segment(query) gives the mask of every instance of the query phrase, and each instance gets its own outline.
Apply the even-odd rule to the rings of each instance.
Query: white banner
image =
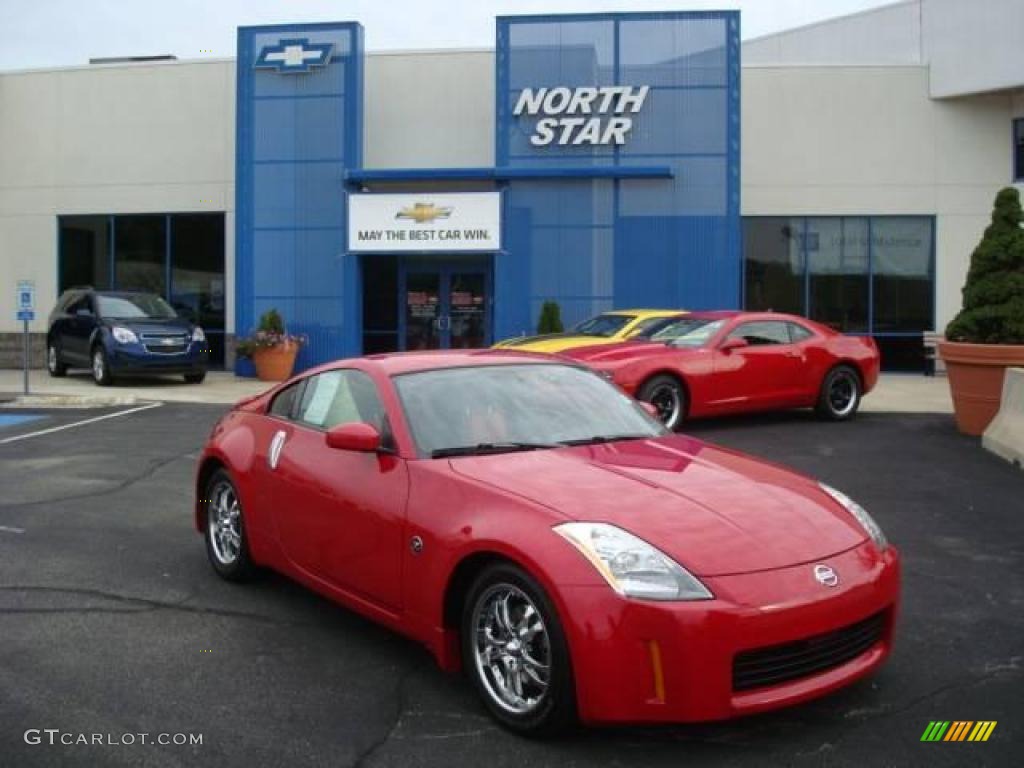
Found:
[[[479,192],[473,193],[410,194],[380,194],[366,193],[349,195],[348,248],[350,252],[448,252],[491,251],[500,250],[501,213],[500,192]]]

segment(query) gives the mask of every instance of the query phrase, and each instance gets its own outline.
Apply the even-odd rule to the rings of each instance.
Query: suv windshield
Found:
[[[584,321],[574,326],[573,331],[580,334],[604,337],[609,337],[615,334],[635,317],[628,315],[602,314]]]
[[[573,366],[554,364],[517,364],[433,370],[396,376],[394,380],[408,422],[421,455],[428,456],[492,453],[609,441],[607,440],[661,436],[667,431],[621,391],[594,373]]]
[[[151,294],[133,294],[129,295],[97,295],[98,310],[100,317],[116,319],[148,318],[153,319],[168,319],[177,317],[175,312],[161,297]]]
[[[715,320],[690,316],[683,319],[677,320],[660,329],[650,337],[650,341],[661,342],[680,347],[700,347],[713,337],[724,324],[724,320]]]

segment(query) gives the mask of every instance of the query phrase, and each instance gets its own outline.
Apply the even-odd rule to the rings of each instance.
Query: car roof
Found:
[[[600,314],[613,315],[648,315],[671,316],[679,314],[683,314],[687,311],[676,309],[652,309],[635,308],[631,309],[619,309],[606,311]]]
[[[375,354],[355,359],[373,366],[385,375],[392,376],[438,369],[509,365],[516,364],[577,365],[573,362],[547,354],[505,349],[471,349],[467,350],[437,350]],[[344,365],[345,361],[336,361],[325,365],[315,370],[327,370]]]

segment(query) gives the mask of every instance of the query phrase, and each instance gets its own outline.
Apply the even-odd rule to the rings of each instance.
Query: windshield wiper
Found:
[[[519,442],[497,442],[489,443],[485,442],[473,445],[452,447],[438,449],[431,451],[431,458],[436,458],[477,455],[547,449],[562,447],[563,444],[553,443]]]
[[[619,434],[617,435],[597,435],[589,437],[562,441],[560,444],[566,446],[576,446],[608,443],[626,440],[641,439],[646,439],[655,436],[644,434]]]

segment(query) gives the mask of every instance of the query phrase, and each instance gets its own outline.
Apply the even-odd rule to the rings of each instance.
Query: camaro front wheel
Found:
[[[205,537],[209,559],[215,571],[223,578],[230,581],[244,581],[254,573],[254,567],[250,558],[245,534],[243,514],[238,494],[230,476],[223,470],[217,470],[208,483],[204,501],[206,512]]]
[[[852,418],[858,410],[862,394],[860,379],[856,371],[848,365],[841,365],[830,370],[823,380],[816,409],[819,415],[829,420],[840,421]]]
[[[552,603],[538,583],[518,567],[508,564],[496,564],[485,569],[474,582],[464,607],[462,622],[463,664],[488,709],[497,720],[511,729],[524,734],[550,733],[566,727],[575,720],[575,695],[569,654],[562,627]]]

